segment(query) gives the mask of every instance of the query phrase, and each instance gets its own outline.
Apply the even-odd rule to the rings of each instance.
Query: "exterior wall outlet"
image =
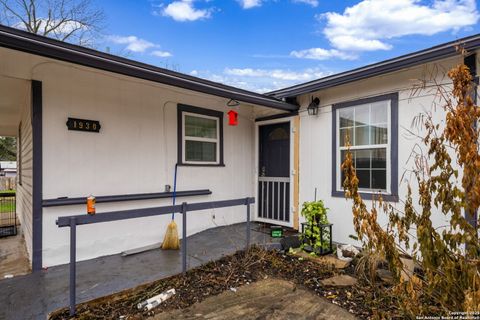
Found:
[[[165,184],[165,192],[171,192],[171,185],[167,184],[166,186]]]

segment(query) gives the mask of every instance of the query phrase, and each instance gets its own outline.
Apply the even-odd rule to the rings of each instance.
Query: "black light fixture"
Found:
[[[308,107],[307,106],[308,115],[313,116],[318,114],[318,112],[320,100],[318,97],[315,98],[314,99],[312,95],[312,100]]]

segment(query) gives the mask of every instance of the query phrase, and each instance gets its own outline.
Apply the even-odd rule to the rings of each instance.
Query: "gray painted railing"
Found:
[[[180,205],[157,207],[111,212],[100,213],[95,215],[80,215],[59,217],[56,222],[58,227],[70,227],[70,316],[74,316],[76,312],[76,226],[81,225],[108,222],[115,221],[138,218],[176,213],[181,213],[183,217],[182,224],[183,235],[181,248],[182,256],[182,273],[186,274],[187,268],[187,212],[244,205],[247,207],[246,232],[246,248],[250,247],[250,204],[255,203],[255,198],[248,197],[239,199],[205,202],[188,204],[184,202]]]

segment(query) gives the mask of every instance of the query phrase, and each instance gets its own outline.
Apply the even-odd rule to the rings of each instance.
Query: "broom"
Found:
[[[180,246],[177,225],[174,220],[175,216],[175,214],[173,211],[172,216],[172,220],[169,224],[166,231],[163,243],[162,244],[162,249],[167,250],[178,250]],[[177,171],[178,164],[175,165],[174,181],[173,202],[173,206],[175,206],[176,198]]]

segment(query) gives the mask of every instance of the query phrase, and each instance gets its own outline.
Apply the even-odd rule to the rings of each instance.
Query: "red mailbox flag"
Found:
[[[228,112],[229,120],[229,125],[232,126],[237,126],[238,124],[238,112],[234,111],[235,110],[231,110]]]

